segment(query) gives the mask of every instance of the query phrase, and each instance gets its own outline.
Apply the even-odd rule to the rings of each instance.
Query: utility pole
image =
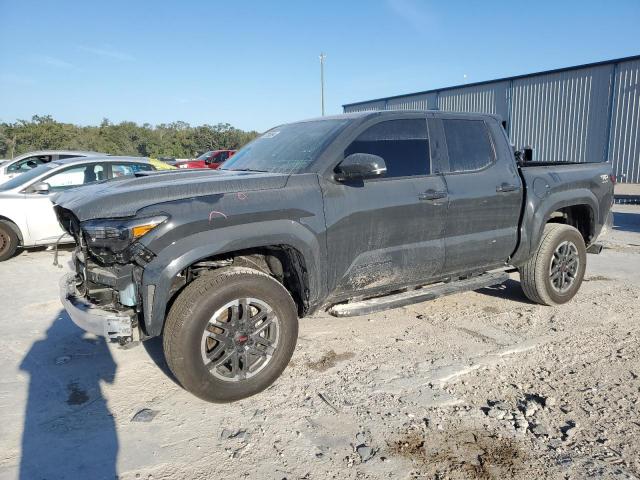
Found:
[[[320,61],[320,69],[321,91],[321,113],[323,117],[325,115],[324,94],[324,63],[326,56],[324,53],[321,53],[319,57]]]

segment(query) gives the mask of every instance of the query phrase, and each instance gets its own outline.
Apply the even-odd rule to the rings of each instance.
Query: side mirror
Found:
[[[38,182],[31,186],[29,190],[30,192],[31,193],[46,194],[50,193],[50,185],[46,182]]]
[[[385,162],[383,158],[377,155],[362,153],[355,153],[346,157],[336,168],[336,173],[335,177],[337,181],[360,180],[384,176],[387,171]]]

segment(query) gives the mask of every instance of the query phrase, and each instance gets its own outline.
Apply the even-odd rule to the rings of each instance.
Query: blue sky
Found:
[[[227,122],[240,128],[263,130],[275,124],[316,116],[320,114],[318,54],[326,52],[326,113],[339,113],[343,103],[632,55],[640,54],[640,0],[596,1],[431,1],[409,0],[351,1],[218,1],[192,0],[172,1],[66,1],[0,0],[0,122],[29,118],[34,114],[49,114],[58,120],[80,124],[98,124],[104,117],[116,122],[124,120],[155,124],[179,120],[195,124]]]

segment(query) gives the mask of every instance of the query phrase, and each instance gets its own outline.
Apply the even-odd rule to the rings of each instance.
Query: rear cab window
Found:
[[[449,160],[449,172],[468,172],[480,170],[494,162],[495,158],[495,154],[487,126],[483,120],[460,119],[449,119],[443,118],[442,121],[447,147]]]
[[[345,157],[354,153],[364,153],[378,155],[384,159],[387,170],[386,174],[383,178],[392,178],[429,175],[431,172],[427,123],[425,118],[417,118],[413,119],[399,119],[380,122],[370,127],[359,135],[347,148],[344,153]]]

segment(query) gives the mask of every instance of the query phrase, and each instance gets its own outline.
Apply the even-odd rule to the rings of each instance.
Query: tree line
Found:
[[[240,130],[227,123],[212,125],[193,126],[181,121],[153,126],[147,123],[139,125],[134,122],[111,123],[108,119],[104,119],[99,126],[81,126],[56,121],[50,115],[42,116],[34,115],[30,121],[20,120],[13,123],[0,122],[0,158],[10,158],[29,151],[47,149],[89,150],[116,155],[181,158],[190,158],[209,150],[222,149],[237,149],[257,136],[257,132]]]

